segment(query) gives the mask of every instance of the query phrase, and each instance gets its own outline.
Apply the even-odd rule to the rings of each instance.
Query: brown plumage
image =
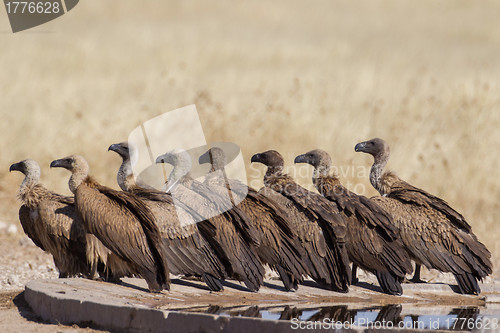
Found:
[[[226,158],[224,151],[217,147],[213,147],[199,158],[199,164],[210,163],[212,167],[204,182],[213,191],[229,198],[232,205],[238,207],[251,219],[252,225],[259,237],[260,244],[257,248],[257,252],[262,262],[267,264],[279,274],[286,290],[298,289],[298,283],[303,281],[303,276],[308,275],[308,270],[304,267],[302,258],[305,254],[295,233],[286,220],[286,213],[273,201],[237,180],[228,180],[225,172]]]
[[[392,215],[395,224],[400,231],[402,239],[407,251],[417,265],[413,281],[419,281],[420,265],[446,272],[452,272],[456,279],[461,293],[472,294],[481,293],[477,281],[492,273],[491,254],[472,232],[470,225],[466,222],[463,216],[452,208],[443,200],[407,183],[391,172],[382,172],[389,158],[390,152],[388,144],[383,140],[376,138],[356,145],[355,150],[371,154],[374,158],[374,163],[370,172],[370,182],[379,192],[383,196],[373,198],[376,202]]]
[[[98,257],[87,259],[87,253],[92,254],[90,248],[92,240],[87,241],[86,232],[80,219],[76,216],[73,198],[60,195],[48,190],[39,183],[40,173],[40,167],[36,161],[28,159],[10,166],[10,171],[21,171],[25,176],[19,190],[19,198],[22,203],[19,212],[19,218],[24,231],[33,241],[39,247],[53,256],[55,265],[59,272],[59,277],[71,277],[81,275],[93,278],[96,272],[92,268],[97,269],[97,262],[92,266],[92,261],[99,261]]]
[[[180,205],[175,205],[171,194],[151,189],[146,189],[136,185],[131,165],[129,147],[127,141],[112,145],[108,148],[122,157],[122,162],[117,175],[118,184],[123,191],[129,192],[141,198],[156,217],[165,250],[171,273],[178,275],[201,276],[212,291],[222,291],[223,287],[220,280],[227,276],[223,265],[206,240],[202,236],[192,218]]]
[[[356,276],[355,269],[356,265],[375,274],[383,291],[389,294],[401,295],[403,291],[400,284],[404,279],[406,274],[411,273],[412,269],[410,258],[406,253],[397,229],[393,224],[391,216],[372,200],[351,192],[341,184],[337,176],[330,173],[331,163],[331,158],[325,151],[317,149],[296,157],[294,163],[308,163],[314,167],[313,182],[317,190],[328,199],[336,204],[347,225],[346,245],[349,258],[353,263],[353,280]]]
[[[233,207],[219,195],[212,192],[208,186],[195,180],[190,176],[191,162],[189,155],[183,150],[175,150],[158,157],[156,163],[169,163],[174,167],[168,178],[167,189],[172,195],[176,204],[187,208],[197,222],[196,224],[200,232],[209,243],[223,264],[228,275],[233,278],[244,282],[248,289],[256,292],[263,283],[264,269],[261,262],[256,253],[255,247],[259,245],[259,237],[251,226],[250,219],[238,207]]]
[[[283,172],[283,157],[277,151],[272,150],[253,155],[250,162],[258,162],[268,166],[264,179],[265,186],[279,193],[290,201],[290,205],[300,212],[301,217],[297,218],[298,222],[303,224],[296,226],[304,239],[313,240],[311,245],[315,246],[315,252],[321,257],[328,261],[326,275],[323,271],[317,276],[312,272],[312,277],[324,287],[334,290],[346,292],[350,283],[350,275],[349,262],[345,245],[346,225],[334,204],[319,194],[308,191],[294,182],[292,178]],[[318,225],[322,230],[316,229]],[[323,268],[323,264],[318,267]]]
[[[156,224],[155,217],[142,201],[136,197],[128,193],[113,190],[99,184],[88,175],[89,167],[83,156],[73,155],[62,159],[53,161],[50,167],[63,167],[72,172],[69,182],[70,190],[75,194],[75,206],[77,214],[82,220],[88,232],[94,235],[108,248],[121,259],[130,265],[132,271],[137,271],[146,280],[150,291],[158,292],[164,289],[168,289],[170,284],[168,267],[161,241],[160,233]]]

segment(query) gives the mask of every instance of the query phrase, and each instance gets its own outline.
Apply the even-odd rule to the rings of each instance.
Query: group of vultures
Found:
[[[294,162],[309,164],[314,168],[312,181],[318,192],[311,192],[300,186],[284,170],[284,159],[278,151],[271,150],[253,155],[250,162],[265,164],[264,187],[257,191],[237,180],[228,178],[224,171],[227,162],[224,150],[214,147],[199,156],[199,163],[211,163],[211,170],[201,182],[190,174],[193,159],[183,150],[174,150],[158,157],[155,163],[169,163],[173,168],[168,178],[166,192],[141,184],[134,178],[128,143],[113,144],[108,148],[123,158],[117,176],[121,192],[102,185],[89,175],[89,165],[82,156],[74,155],[53,161],[50,166],[70,170],[69,187],[74,196],[63,196],[49,190],[40,184],[40,167],[34,160],[28,159],[12,165],[9,170],[22,172],[25,176],[19,191],[20,206],[19,217],[24,231],[38,247],[52,255],[61,277],[79,276],[119,283],[121,277],[140,276],[146,280],[150,291],[155,292],[170,288],[170,274],[201,278],[211,291],[222,291],[224,279],[240,280],[252,291],[258,291],[263,282],[266,265],[278,274],[286,290],[293,291],[309,276],[319,287],[339,292],[347,292],[350,284],[357,284],[356,271],[358,267],[375,275],[383,292],[392,295],[402,295],[401,283],[413,272],[412,259],[415,264],[415,273],[411,281],[420,283],[420,266],[454,274],[460,294],[480,294],[478,282],[492,272],[491,254],[474,234],[464,217],[443,200],[407,183],[392,172],[384,171],[389,157],[389,145],[379,138],[356,144],[355,151],[370,154],[375,158],[368,178],[380,195],[370,198],[349,191],[331,171],[332,160],[324,150],[314,150],[296,157]]]

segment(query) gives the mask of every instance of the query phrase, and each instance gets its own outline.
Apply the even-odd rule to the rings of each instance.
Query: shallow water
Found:
[[[298,308],[293,306],[267,307],[252,306],[230,307],[211,306],[207,308],[188,309],[183,311],[201,312],[226,316],[253,317],[272,320],[284,320],[291,321],[292,328],[346,328],[353,325],[362,327],[379,329],[384,328],[438,329],[451,330],[478,330],[491,332],[499,330],[500,313],[492,313],[484,308],[476,307],[439,308],[425,309],[419,314],[415,308],[409,308],[410,311],[404,311],[404,306],[397,304],[383,306],[359,308],[350,308],[346,305],[342,305],[323,307]]]

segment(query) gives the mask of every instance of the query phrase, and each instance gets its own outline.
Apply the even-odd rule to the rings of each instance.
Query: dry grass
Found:
[[[357,142],[377,136],[384,138],[391,144],[393,154],[390,165],[404,179],[444,198],[465,215],[482,241],[499,257],[500,247],[498,226],[500,189],[498,147],[500,140],[500,30],[498,24],[500,9],[498,2],[442,1],[313,1],[276,1],[269,3],[234,1],[198,2],[86,0],[60,19],[25,33],[9,34],[6,14],[0,9],[0,24],[3,28],[0,75],[1,100],[0,219],[16,220],[17,209],[13,198],[22,176],[7,174],[9,164],[30,156],[43,165],[43,181],[51,188],[67,193],[67,172],[49,169],[48,164],[52,159],[75,153],[86,155],[97,178],[104,183],[114,186],[118,157],[106,151],[109,144],[123,140],[134,127],[153,116],[196,102],[208,141],[231,141],[240,144],[247,161],[253,153],[273,148],[280,150],[291,164],[295,155],[313,148],[322,148],[330,152],[352,188],[367,194],[374,194],[365,176],[372,159],[352,150]],[[259,187],[262,168],[246,166],[252,185]],[[291,170],[307,174],[300,177],[301,184],[309,184],[310,170],[305,166]]]

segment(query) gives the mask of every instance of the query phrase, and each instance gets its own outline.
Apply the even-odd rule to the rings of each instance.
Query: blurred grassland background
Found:
[[[310,186],[311,169],[306,166],[292,166],[294,157],[311,149],[322,148],[329,152],[350,188],[366,195],[376,194],[368,182],[367,174],[372,157],[353,152],[357,142],[375,137],[387,139],[392,151],[390,166],[400,177],[445,199],[466,216],[474,231],[496,256],[500,257],[499,199],[500,87],[500,1],[343,1],[179,1],[85,0],[63,17],[28,31],[12,35],[5,11],[0,9],[0,113],[0,219],[16,224],[18,204],[15,195],[23,176],[8,173],[9,165],[27,157],[36,159],[42,166],[42,180],[46,187],[68,194],[68,171],[48,169],[49,161],[71,154],[82,154],[88,159],[92,172],[101,183],[117,188],[115,178],[120,161],[117,155],[106,150],[110,144],[125,140],[132,129],[154,116],[190,104],[196,104],[208,142],[229,141],[239,144],[245,157],[250,184],[260,188],[263,168],[248,163],[252,154],[269,149],[280,150],[300,184]]]

